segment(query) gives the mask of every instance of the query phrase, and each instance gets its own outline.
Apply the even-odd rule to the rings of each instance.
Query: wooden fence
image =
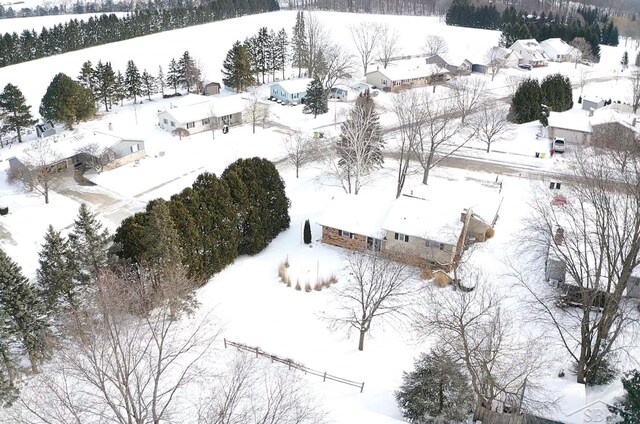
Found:
[[[237,342],[230,341],[225,338],[224,343],[225,348],[231,346],[243,351],[254,353],[257,357],[262,356],[270,359],[274,362],[277,362],[286,365],[291,369],[299,370],[306,374],[310,374],[315,376],[322,377],[324,382],[328,380],[359,388],[361,394],[363,391],[365,382],[358,382],[332,375],[326,372],[315,370],[307,367],[288,358],[282,358],[276,355],[265,352],[258,347],[253,347]]]

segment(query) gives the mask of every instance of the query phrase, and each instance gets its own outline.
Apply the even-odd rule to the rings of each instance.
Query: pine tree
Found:
[[[441,350],[433,350],[428,354],[423,354],[415,363],[415,369],[408,373],[403,373],[403,383],[395,395],[403,416],[411,422],[419,423],[428,422],[440,422],[445,423],[462,422],[467,416],[473,405],[473,394],[469,384],[467,375],[463,371],[462,366],[455,361],[449,354]]]
[[[82,64],[81,70],[77,78],[80,83],[86,88],[93,90],[93,82],[92,77],[95,71],[94,70],[91,61],[87,61]]]
[[[306,113],[312,113],[315,119],[318,114],[323,114],[328,112],[328,102],[327,95],[319,79],[315,78],[308,84],[307,93],[304,99],[305,104],[303,110]]]
[[[196,65],[195,61],[190,55],[188,51],[185,51],[183,55],[179,60],[177,66],[179,77],[179,84],[189,92],[194,88],[197,92],[197,87],[200,83],[200,72]]]
[[[147,248],[144,243],[147,224],[149,217],[149,213],[146,211],[139,212],[123,220],[119,227],[116,229],[113,240],[115,254],[127,264],[137,264],[145,257]]]
[[[10,407],[18,397],[19,392],[15,384],[15,374],[18,363],[18,358],[15,358],[12,347],[16,345],[16,340],[8,330],[7,325],[10,321],[8,317],[4,311],[0,309],[0,323],[4,323],[5,325],[0,326],[0,407]]]
[[[296,22],[293,29],[291,42],[292,48],[292,66],[299,68],[298,77],[301,77],[302,69],[307,66],[308,60],[307,56],[308,44],[305,26],[305,19],[302,11],[298,11],[296,17]]]
[[[4,311],[7,322],[5,322],[9,334],[13,334],[20,340],[22,349],[26,352],[29,358],[33,372],[37,372],[37,364],[47,357],[48,350],[46,341],[49,333],[47,324],[44,318],[43,309],[29,282],[23,275],[20,267],[8,257],[4,251],[0,248],[0,310]]]
[[[169,64],[169,67],[167,77],[167,86],[174,89],[174,94],[177,94],[178,87],[180,84],[180,73],[178,65],[174,59],[172,59]]]
[[[164,97],[164,89],[166,85],[164,72],[163,71],[162,66],[159,66],[158,70],[157,81],[157,86],[160,90],[160,92]]]
[[[629,62],[629,56],[627,51],[625,50],[622,57],[621,61],[621,65],[625,68],[628,66]]]
[[[97,275],[109,266],[109,250],[111,243],[111,237],[106,229],[103,229],[102,223],[98,220],[95,214],[91,212],[85,203],[82,203],[79,209],[79,212],[69,236],[69,244],[73,260],[74,272],[76,280],[79,284],[86,284],[94,280]]]
[[[42,248],[39,254],[39,266],[36,276],[39,297],[49,316],[55,319],[59,313],[77,309],[80,303],[82,288],[75,284],[73,276],[73,262],[68,241],[50,225],[47,230]]]
[[[622,401],[618,404],[616,409],[620,412],[623,424],[634,424],[640,422],[640,370],[633,370],[625,375],[622,379],[622,384],[625,391]]]
[[[305,244],[311,244],[312,240],[312,236],[311,232],[310,221],[307,219],[304,224],[303,235],[303,240]]]
[[[246,46],[237,41],[229,51],[223,63],[223,67],[222,71],[223,77],[223,83],[228,87],[238,92],[242,91],[253,84],[254,80],[251,69],[248,52]]]
[[[288,61],[289,53],[289,43],[287,33],[283,27],[277,34],[276,38],[274,59],[275,69],[282,71],[282,79],[285,80],[285,75],[286,65]]]
[[[265,84],[265,75],[271,72],[272,66],[273,41],[266,27],[261,27],[258,32],[258,35],[256,39],[257,47],[256,57],[257,69],[262,74],[262,83]]]
[[[0,96],[0,116],[4,117],[0,128],[0,132],[5,132],[12,131],[16,133],[19,142],[22,142],[22,129],[33,125],[37,122],[33,117],[30,110],[30,106],[27,105],[24,96],[18,87],[8,82]]]
[[[541,97],[541,102],[547,106],[551,111],[558,112],[562,112],[571,109],[573,106],[573,91],[569,78],[561,74],[557,73],[545,77],[540,85]]]
[[[105,111],[108,111],[111,106],[116,82],[116,76],[110,62],[104,64],[99,60],[91,77],[93,90],[95,99],[101,101],[105,107]]]
[[[59,73],[53,79],[48,88],[42,100],[39,111],[41,116],[46,120],[65,123],[68,128],[72,129],[73,123],[88,119],[95,115],[95,104],[93,98],[93,94],[87,89],[63,73]]]
[[[257,36],[253,36],[246,39],[243,43],[245,47],[248,54],[248,58],[249,66],[256,82],[259,81],[261,68],[260,61],[260,47]]]
[[[134,104],[137,103],[137,97],[142,94],[142,81],[140,73],[137,67],[133,61],[129,60],[126,67],[124,80],[125,84],[125,88],[128,98],[133,98]]]
[[[127,97],[127,91],[126,82],[124,77],[120,71],[118,71],[114,78],[113,91],[112,98],[115,103],[119,103],[122,107],[124,99]]]
[[[179,242],[180,238],[172,218],[169,207],[166,201],[161,200],[151,203],[148,209],[148,217],[142,238],[142,242],[145,247],[143,259],[151,268],[163,273],[182,267],[182,253]]]
[[[141,79],[142,85],[142,94],[146,95],[149,101],[151,99],[151,95],[157,93],[156,83],[156,79],[152,75],[148,73],[146,69],[142,73]]]
[[[512,99],[509,114],[510,121],[518,124],[538,120],[540,117],[540,111],[542,100],[540,86],[536,79],[526,79],[520,83]]]

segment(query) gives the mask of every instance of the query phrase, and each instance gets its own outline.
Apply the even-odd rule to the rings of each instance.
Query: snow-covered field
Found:
[[[223,337],[252,345],[341,377],[366,383],[362,395],[357,389],[300,375],[314,390],[333,423],[389,424],[403,421],[393,398],[403,372],[409,370],[418,354],[430,348],[428,342],[420,341],[407,327],[376,327],[366,341],[364,353],[356,350],[357,340],[329,329],[323,318],[336,306],[330,291],[297,291],[278,281],[278,265],[288,258],[294,279],[314,281],[318,274],[343,277],[341,249],[319,244],[320,228],[316,222],[341,189],[326,185],[317,163],[303,168],[297,180],[293,168],[281,160],[284,154],[282,139],[289,128],[336,134],[348,103],[330,103],[330,113],[316,117],[301,114],[301,107],[272,106],[271,124],[252,133],[250,126],[232,127],[228,134],[204,132],[181,140],[158,128],[156,113],[172,101],[156,97],[135,108],[128,104],[79,127],[113,132],[128,136],[142,136],[146,141],[147,157],[135,163],[90,177],[97,187],[69,186],[45,205],[41,197],[21,193],[4,179],[0,184],[0,206],[9,205],[11,214],[0,218],[0,245],[22,266],[29,277],[34,275],[37,264],[37,252],[46,227],[50,224],[60,230],[71,226],[81,199],[90,203],[111,230],[127,215],[143,208],[146,201],[160,197],[167,198],[190,185],[199,173],[206,171],[221,173],[228,164],[241,157],[262,156],[276,162],[285,181],[291,204],[291,228],[280,235],[265,251],[253,257],[243,257],[210,280],[198,293],[202,315],[210,311],[224,326]],[[10,82],[19,86],[35,112],[50,80],[59,71],[75,77],[84,61],[111,61],[115,68],[123,70],[128,59],[154,73],[186,49],[203,64],[208,80],[220,81],[221,62],[234,41],[256,33],[260,26],[291,29],[296,12],[284,11],[229,20],[153,35],[61,55],[0,69],[0,86]],[[483,270],[492,289],[509,294],[513,307],[526,303],[527,293],[506,277],[508,253],[512,252],[528,214],[527,200],[544,183],[514,176],[501,176],[503,202],[494,238],[480,245],[471,260]],[[425,34],[443,35],[452,51],[476,55],[497,44],[500,32],[449,27],[433,17],[408,17],[317,12],[335,41],[350,40],[347,24],[362,21],[384,22],[400,31],[402,54],[418,54]],[[513,164],[541,171],[567,167],[566,157],[535,159],[535,153],[547,150],[548,141],[535,138],[540,126],[533,122],[517,127],[507,139],[493,146],[494,152],[486,154],[481,143],[473,142],[459,154],[487,163]],[[580,424],[583,416],[567,415],[585,405],[585,389],[570,377],[558,378],[557,372],[570,366],[562,359],[550,364],[543,382],[551,398],[558,399],[560,407],[549,416]],[[621,75],[613,81],[597,80],[585,88],[585,93],[625,100],[629,93],[619,62],[625,47],[602,47],[602,62],[590,68],[590,78],[601,79]],[[463,199],[472,189],[496,190],[494,174],[442,167],[434,170],[429,185]],[[554,64],[531,71],[505,70],[492,82],[485,76],[494,97],[506,97],[512,77],[539,77],[559,71],[570,76],[575,84],[584,65]],[[364,190],[381,197],[394,198],[396,164],[389,159],[375,182]],[[0,150],[0,175],[8,169],[8,159],[25,146],[16,145]],[[314,243],[310,247],[302,244],[302,226],[305,219],[311,220]],[[381,106],[388,105],[393,95],[382,93],[375,100]],[[608,399],[620,389],[615,384],[601,395]],[[393,125],[391,114],[383,114],[381,121],[386,125]],[[406,187],[421,183],[418,175],[412,175]],[[573,114],[586,114],[576,103]],[[444,88],[435,97],[447,95]],[[352,48],[351,43],[344,41],[345,48]]]

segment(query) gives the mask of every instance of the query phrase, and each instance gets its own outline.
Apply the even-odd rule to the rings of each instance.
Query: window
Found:
[[[165,125],[168,124],[168,120],[165,118],[164,117],[163,121]]]
[[[188,130],[189,129],[194,128],[195,126],[195,122],[188,122],[186,126]]]
[[[139,145],[137,144],[130,146],[131,153],[135,153],[135,152],[139,151]]]
[[[389,82],[385,79],[382,79],[381,82],[382,85],[387,85],[388,83]]]
[[[220,118],[225,125],[229,125],[231,122],[232,115],[221,116]]]
[[[381,246],[381,240],[376,238],[368,237],[367,238],[367,249],[374,252],[380,252]]]
[[[339,230],[338,229],[338,234],[343,237],[348,237],[346,238],[354,239],[354,234],[347,231]]]
[[[549,188],[552,189],[560,189],[561,187],[561,183],[559,182],[550,182],[550,184]]]
[[[172,121],[170,122],[172,127],[175,127],[175,123],[176,122]]]
[[[409,242],[409,236],[401,233],[395,233],[394,239],[402,241],[406,242]]]
[[[210,123],[210,118],[206,118],[202,120],[202,125],[209,125]]]
[[[439,243],[439,248],[440,250],[444,250],[445,246],[445,244],[443,243]]]

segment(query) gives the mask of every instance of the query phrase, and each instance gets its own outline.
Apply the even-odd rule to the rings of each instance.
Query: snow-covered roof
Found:
[[[568,111],[560,113],[556,112],[551,112],[548,121],[549,127],[578,131],[586,133],[591,133],[592,129],[588,117],[582,113],[577,113],[573,111]]]
[[[598,96],[593,96],[585,95],[587,96],[583,96],[583,102],[586,101],[594,103],[598,103],[605,100]]]
[[[395,64],[391,64],[385,69],[381,69],[367,73],[369,74],[373,72],[379,72],[388,78],[389,80],[394,81],[408,80],[451,73],[448,70],[435,64],[427,64],[422,63],[411,66],[404,66]]]
[[[593,116],[589,118],[591,126],[594,126],[609,123],[616,122],[636,131],[640,130],[638,126],[638,120],[637,116],[631,113],[623,113],[611,108],[602,108],[595,110]],[[636,124],[634,127],[634,121]]]
[[[212,115],[218,117],[235,114],[243,111],[246,106],[246,101],[241,94],[237,94],[206,96],[190,94],[170,103],[169,108],[164,108],[160,113],[166,112],[175,118],[178,123],[182,124],[211,117]]]
[[[335,196],[328,206],[325,212],[318,220],[318,224],[325,226],[343,230],[358,234],[376,238],[380,238],[383,231],[383,224],[395,199],[389,199],[385,201],[376,195],[361,193],[358,195],[351,195],[343,194]]]
[[[532,60],[540,61],[545,60],[549,61],[549,58],[538,42],[534,39],[525,39],[521,40],[517,40],[510,48],[512,50],[518,52],[522,54],[528,54]]]
[[[299,78],[297,79],[285,80],[274,83],[272,86],[279,86],[285,91],[290,94],[301,93],[306,92],[309,84],[313,79],[309,78]]]
[[[546,52],[548,56],[553,57],[557,55],[573,55],[577,53],[576,49],[561,39],[559,38],[550,38],[539,43],[540,47]]]
[[[446,61],[450,65],[459,66],[466,62],[471,63],[472,62],[467,55],[463,55],[456,52],[448,52],[439,55],[442,59]]]

